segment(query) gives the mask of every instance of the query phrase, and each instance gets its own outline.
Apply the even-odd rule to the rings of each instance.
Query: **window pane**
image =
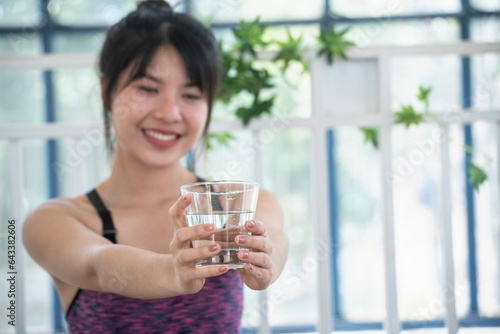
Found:
[[[434,18],[436,19],[400,21],[390,22],[384,21],[368,23],[347,25],[352,28],[346,35],[347,39],[352,40],[356,45],[360,47],[376,45],[412,45],[430,43],[439,43],[454,42],[459,40],[459,25],[455,19]],[[339,25],[339,30],[348,26],[344,25]]]
[[[31,33],[12,33],[4,34],[0,35],[0,55],[37,55],[43,53],[42,46],[42,42],[39,34]]]
[[[484,11],[496,11],[500,10],[500,3],[496,0],[470,0],[474,8]]]
[[[241,326],[243,330],[243,333],[253,333],[255,329],[259,327],[261,317],[261,313],[263,309],[261,305],[261,300],[259,295],[261,291],[257,291],[250,289],[244,285],[244,293],[243,300],[244,304],[243,309],[241,322]],[[244,331],[248,329],[248,332]]]
[[[45,118],[44,111],[44,106],[45,90],[42,84],[42,73],[39,71],[1,71],[0,82],[1,97],[2,103],[0,103],[0,123],[37,123],[44,122]]]
[[[129,12],[135,9],[137,0],[128,0],[124,1],[120,0],[87,0],[65,1],[51,0],[48,8],[50,13],[58,23],[69,25],[86,25],[90,24],[109,25],[114,24]]]
[[[472,67],[472,77],[473,93],[471,103],[473,107],[482,110],[498,110],[500,107],[500,92],[498,88],[500,84],[500,55],[491,53],[471,57]],[[471,28],[471,37],[474,41],[481,42],[496,42],[500,41],[500,18],[491,17],[472,20]]]
[[[377,150],[370,144],[364,143],[363,134],[358,128],[348,127],[342,127],[335,130],[335,160],[337,187],[337,196],[338,208],[337,212],[338,226],[338,259],[340,299],[340,310],[342,318],[347,321],[360,322],[383,321],[385,316],[384,297],[384,271],[382,265],[384,261],[383,248],[383,233],[380,207],[382,203],[380,202],[381,184],[375,180],[380,178],[379,157]]]
[[[310,0],[299,4],[295,3],[292,5],[290,1],[284,0],[275,0],[271,1],[259,0],[198,0],[191,3],[193,14],[201,20],[209,22],[227,22],[252,21],[259,16],[261,21],[311,19],[320,18],[324,9],[323,0]]]
[[[41,20],[40,9],[40,0],[26,0],[20,1],[9,0],[0,2],[0,26],[21,26],[24,28],[29,29],[29,27],[39,24]]]
[[[314,220],[311,183],[311,132],[306,129],[290,129],[281,131],[271,128],[265,129],[260,133],[267,133],[263,152],[264,156],[264,188],[269,190],[277,197],[281,204],[285,215],[285,232],[289,239],[289,254],[286,265],[280,277],[268,290],[268,309],[270,324],[276,326],[310,325],[315,324],[318,316],[317,302],[317,266],[329,259],[323,257],[327,251],[314,241]]]
[[[433,87],[429,96],[430,112],[447,112],[458,109],[461,105],[461,95],[460,58],[456,56],[417,56],[415,57],[408,57],[394,58],[392,62],[391,71],[391,107],[393,111],[400,110],[403,105],[411,104],[418,111],[423,111],[425,107],[422,102],[418,101],[417,97],[419,84],[420,85]]]
[[[99,78],[97,66],[89,68],[74,68],[55,70],[53,73],[55,91],[56,109],[57,121],[94,122],[98,122],[102,120],[102,107]],[[55,34],[54,43],[54,52],[59,53],[99,53],[105,33],[101,33],[61,33]]]
[[[499,207],[500,199],[499,194],[498,165],[497,146],[496,137],[500,127],[496,127],[494,123],[480,122],[476,122],[473,127],[474,145],[475,153],[472,158],[474,163],[483,168],[486,173],[488,178],[475,194],[476,235],[478,275],[478,298],[480,315],[488,317],[496,317],[500,316],[500,244],[500,214]]]
[[[472,107],[480,110],[489,111],[500,110],[500,54],[490,53],[471,57],[472,67],[472,98],[471,103]]]
[[[350,17],[387,17],[403,15],[410,15],[434,13],[451,13],[460,11],[461,8],[459,0],[444,0],[440,1],[426,0],[421,1],[417,0],[400,2],[401,1],[371,0],[361,0],[357,1],[343,0],[329,0],[332,11],[339,15]]]
[[[490,17],[484,17],[479,19],[475,19],[471,20],[471,39],[478,42],[496,42],[500,41],[500,18],[492,16]]]
[[[433,134],[437,128],[432,125],[422,125],[407,129],[402,126],[393,127],[393,156],[394,208],[398,294],[399,315],[403,320],[431,320],[443,317],[444,304],[442,300],[440,277],[442,277],[439,244],[440,244],[438,224],[439,215],[439,157],[437,143],[433,141]]]
[[[328,114],[339,116],[341,117],[347,115],[362,117],[368,114],[372,114],[378,111],[378,65],[376,59],[355,59],[357,60],[346,61],[336,60],[333,65],[328,65],[324,60],[318,61],[314,61],[310,67],[313,76],[317,77],[314,89],[318,97],[318,103],[323,106]]]
[[[103,120],[99,80],[97,75],[94,69],[68,69],[54,71],[54,78],[56,102],[56,109],[57,121],[94,122],[98,122]]]
[[[34,263],[25,251],[21,241],[21,235],[16,236],[17,250],[23,257],[23,268],[18,267],[18,279],[24,278],[25,289],[24,300],[26,306],[25,311],[25,317],[28,333],[33,333],[35,328],[41,332],[50,332],[52,324],[52,288],[49,277],[44,270]],[[22,174],[23,190],[22,188],[24,216],[39,204],[47,199],[47,185],[46,146],[44,140],[28,140],[21,143],[23,165]],[[0,188],[7,199],[0,206],[0,215],[2,219],[0,226],[3,231],[7,231],[7,219],[15,218],[20,229],[22,222],[19,217],[13,217],[10,205],[10,165],[6,162],[0,170],[0,177],[8,182],[1,182]],[[8,141],[0,141],[0,157],[3,161],[10,162]],[[5,321],[0,324],[0,332],[10,333],[11,326]],[[0,232],[0,244],[7,245],[7,234]],[[8,271],[4,266],[6,262],[2,259],[0,267],[4,273]],[[0,286],[3,291],[7,291],[3,282]],[[5,306],[3,297],[1,307]]]
[[[55,33],[53,40],[53,52],[58,53],[99,53],[101,50],[103,42],[104,44],[105,33],[103,30],[103,32],[75,33]]]
[[[467,209],[465,189],[465,174],[464,163],[465,153],[463,147],[464,140],[462,123],[449,125],[449,149],[450,165],[451,195],[452,225],[454,262],[455,270],[455,297],[458,318],[466,317],[469,313],[470,303],[470,286],[468,260],[469,253],[468,246],[467,213]],[[439,152],[436,147],[436,154]]]
[[[30,279],[25,280],[26,287],[25,296],[25,301],[27,306],[26,313],[27,326],[50,329],[52,325],[52,282],[49,275],[39,266],[34,261],[30,259],[28,254],[24,251],[25,267],[25,277]],[[45,140],[31,140],[23,142],[24,186],[24,200],[25,212],[29,213],[36,207],[48,199],[48,184],[46,160],[47,152],[47,145]],[[37,166],[36,170],[33,166]]]

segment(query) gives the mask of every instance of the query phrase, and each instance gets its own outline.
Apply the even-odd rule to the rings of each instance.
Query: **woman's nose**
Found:
[[[157,118],[172,122],[177,121],[181,119],[181,113],[178,102],[176,98],[172,96],[168,96],[161,100],[155,110],[154,114]]]

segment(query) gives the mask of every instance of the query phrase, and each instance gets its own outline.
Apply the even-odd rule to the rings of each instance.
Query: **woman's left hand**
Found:
[[[250,288],[256,290],[262,290],[266,288],[273,282],[275,275],[272,257],[273,249],[273,245],[269,237],[267,229],[265,224],[256,220],[250,220],[245,223],[245,229],[252,235],[240,235],[236,237],[236,242],[240,247],[250,249],[249,251],[239,251],[238,256],[241,261],[246,263],[244,268],[238,269],[243,278],[245,284]]]

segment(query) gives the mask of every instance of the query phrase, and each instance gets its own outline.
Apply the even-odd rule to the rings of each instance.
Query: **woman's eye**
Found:
[[[139,86],[138,88],[143,91],[149,93],[158,93],[158,90],[155,88],[147,86]]]
[[[197,100],[201,98],[199,95],[193,94],[184,94],[184,97],[190,99]]]

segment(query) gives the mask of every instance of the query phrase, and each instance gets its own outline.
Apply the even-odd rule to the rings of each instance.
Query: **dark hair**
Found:
[[[191,82],[195,83],[206,96],[208,103],[208,117],[204,132],[205,137],[207,133],[214,99],[220,83],[221,72],[217,43],[211,31],[190,15],[174,12],[170,5],[162,0],[148,0],[139,2],[136,10],[108,29],[103,47],[100,54],[99,63],[100,74],[105,77],[103,96],[104,118],[106,142],[109,153],[113,150],[110,133],[111,129],[111,117],[110,113],[112,96],[116,88],[119,76],[130,64],[135,64],[127,83],[144,76],[147,67],[158,48],[165,45],[173,46],[179,53],[184,62],[187,74]]]

